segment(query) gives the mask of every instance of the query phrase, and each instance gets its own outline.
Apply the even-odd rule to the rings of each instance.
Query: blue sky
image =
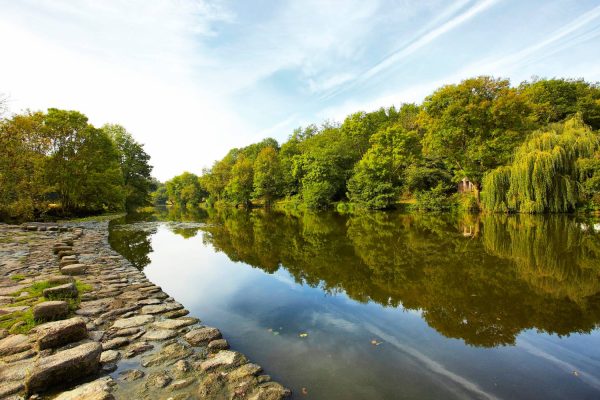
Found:
[[[184,170],[198,173],[235,146],[242,146],[269,136],[283,142],[296,126],[327,120],[340,120],[351,112],[420,101],[436,87],[474,76],[486,74],[510,78],[514,85],[535,75],[543,77],[582,77],[589,81],[600,81],[600,0],[457,0],[374,0],[220,1],[198,0],[0,0],[0,44],[3,56],[0,65],[0,91],[9,95],[11,111],[55,107],[81,110],[95,124],[120,123],[145,144],[155,166],[155,175],[163,181]]]

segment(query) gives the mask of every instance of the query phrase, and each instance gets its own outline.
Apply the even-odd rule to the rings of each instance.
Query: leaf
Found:
[[[301,333],[300,332],[299,337],[303,338],[308,337],[308,333]]]
[[[372,341],[371,339],[371,344],[377,346],[381,345],[383,342],[378,341],[374,339]]]

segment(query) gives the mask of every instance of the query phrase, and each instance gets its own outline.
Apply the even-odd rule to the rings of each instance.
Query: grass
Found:
[[[25,279],[27,278],[23,275],[20,274],[10,275],[10,279],[17,282]]]
[[[99,215],[76,218],[66,219],[58,222],[96,222],[109,221],[116,218],[122,217],[127,214],[121,212],[119,213],[108,213]]]
[[[43,292],[45,289],[61,285],[63,283],[51,283],[47,281],[42,281],[36,282],[14,294],[17,300],[11,306],[27,305],[32,307],[37,304],[50,300],[62,300],[67,302],[71,315],[78,308],[81,300],[81,294],[88,292],[92,290],[92,286],[83,282],[76,280],[75,285],[78,291],[78,296],[74,298],[55,297],[49,298],[44,297]],[[20,311],[0,316],[0,329],[7,329],[12,334],[29,332],[32,328],[46,321],[36,320],[33,315],[32,308],[25,311]],[[22,293],[28,293],[22,297]]]

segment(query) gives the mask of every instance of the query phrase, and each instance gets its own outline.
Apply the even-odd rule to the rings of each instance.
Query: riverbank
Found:
[[[188,311],[110,247],[108,240],[108,221],[60,224],[0,225],[0,398],[113,399],[125,398],[148,399],[281,399],[289,396],[289,391],[263,374],[260,366],[252,363],[242,354],[232,350],[217,328],[204,326],[197,318],[188,316]]]

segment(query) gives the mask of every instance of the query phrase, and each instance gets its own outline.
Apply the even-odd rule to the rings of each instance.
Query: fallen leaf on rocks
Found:
[[[377,346],[381,345],[383,343],[379,341],[378,341],[374,339],[372,341],[371,339],[371,344]]]
[[[303,338],[308,337],[308,333],[301,333],[300,332],[299,337]]]

